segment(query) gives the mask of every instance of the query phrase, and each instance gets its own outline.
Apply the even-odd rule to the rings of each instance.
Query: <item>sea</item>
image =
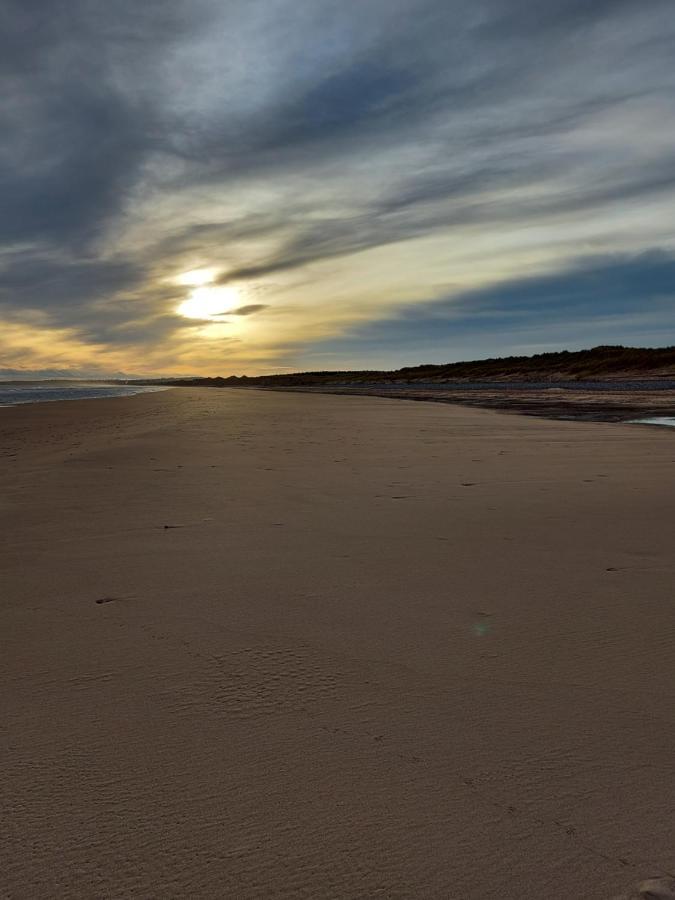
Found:
[[[669,417],[666,416],[662,417],[654,417],[632,420],[627,424],[633,424],[656,425],[670,427],[675,427],[675,417]]]
[[[69,400],[126,397],[142,393],[166,390],[164,386],[153,386],[134,384],[108,384],[96,382],[32,381],[9,381],[0,383],[0,408],[31,403]]]

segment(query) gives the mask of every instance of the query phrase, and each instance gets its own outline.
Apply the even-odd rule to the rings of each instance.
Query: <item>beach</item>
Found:
[[[613,898],[649,876],[675,872],[675,765],[674,600],[675,434],[668,428],[546,420],[468,407],[373,397],[183,388],[125,398],[34,404],[0,410],[0,608],[3,642],[0,664],[6,697],[2,777],[2,892],[4,897],[473,898]]]
[[[560,420],[634,423],[652,420],[665,425],[675,424],[672,414],[675,409],[675,382],[670,379],[660,382],[596,382],[591,384],[580,382],[553,382],[546,384],[530,384],[507,382],[487,384],[437,384],[433,385],[397,384],[374,384],[363,386],[308,386],[282,389],[314,393],[325,393],[358,396],[378,396],[425,402],[447,403]],[[280,390],[273,386],[266,390]]]

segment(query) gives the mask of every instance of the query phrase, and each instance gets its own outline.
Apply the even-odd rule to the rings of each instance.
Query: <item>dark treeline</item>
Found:
[[[374,384],[378,383],[401,384],[437,383],[471,381],[527,382],[593,380],[675,378],[675,347],[657,348],[634,348],[619,346],[600,346],[589,350],[552,352],[528,356],[515,356],[437,365],[426,364],[389,371],[368,370],[354,371],[325,371],[277,374],[252,377],[240,376],[169,379],[162,382],[178,385],[285,387]]]

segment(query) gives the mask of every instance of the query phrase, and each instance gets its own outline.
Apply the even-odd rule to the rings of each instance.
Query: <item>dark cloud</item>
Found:
[[[268,304],[249,304],[240,307],[232,311],[231,314],[242,316],[246,316],[251,315],[268,308]]]
[[[540,38],[544,35],[574,34],[577,28],[586,28],[597,23],[601,23],[614,15],[634,6],[633,0],[596,0],[592,3],[588,3],[584,0],[549,0],[545,3],[533,4],[526,0],[497,0],[492,5],[493,15],[482,28],[485,32],[497,38],[513,37]],[[668,0],[658,1],[649,3],[652,9],[665,8]]]
[[[262,124],[251,135],[252,146],[246,150],[281,152],[285,149],[319,142],[324,145],[357,133],[361,137],[395,109],[405,104],[407,92],[414,87],[415,81],[412,74],[372,63],[359,61],[346,69],[330,75],[307,87],[306,92],[279,107],[273,120]]]
[[[39,241],[55,245],[75,242],[90,244],[123,207],[128,191],[138,179],[140,168],[153,146],[156,113],[142,94],[133,95],[121,87],[117,73],[126,55],[150,58],[157,50],[167,18],[156,3],[150,4],[157,16],[139,17],[134,4],[128,2],[112,5],[83,2],[26,3],[10,0],[4,7],[0,57],[3,61],[2,85],[4,101],[0,118],[6,164],[0,176],[3,212],[0,222],[0,242]],[[133,33],[131,46],[126,42]]]
[[[47,309],[64,310],[71,307],[83,308],[141,283],[144,273],[139,265],[128,260],[111,261],[91,259],[78,259],[70,260],[34,252],[24,252],[11,255],[7,264],[3,267],[0,259],[0,304],[21,309],[37,305]]]
[[[572,318],[583,320],[625,314],[642,314],[669,306],[675,317],[675,256],[668,252],[654,250],[633,256],[615,255],[585,259],[563,270],[545,275],[518,279],[425,307],[426,311],[442,316],[449,311],[454,317],[459,309],[465,319],[483,320],[488,316],[498,327],[508,320],[525,316],[541,321],[547,318]]]

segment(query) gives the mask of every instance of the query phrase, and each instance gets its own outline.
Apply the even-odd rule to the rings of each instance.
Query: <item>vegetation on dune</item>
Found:
[[[663,348],[636,348],[620,346],[599,346],[588,350],[551,352],[528,356],[515,356],[437,365],[426,364],[389,371],[364,370],[360,371],[334,371],[290,373],[252,377],[239,376],[180,379],[172,380],[171,384],[186,385],[286,387],[374,384],[409,384],[488,381],[511,382],[582,381],[626,379],[645,380],[659,378],[675,378],[675,346]]]

